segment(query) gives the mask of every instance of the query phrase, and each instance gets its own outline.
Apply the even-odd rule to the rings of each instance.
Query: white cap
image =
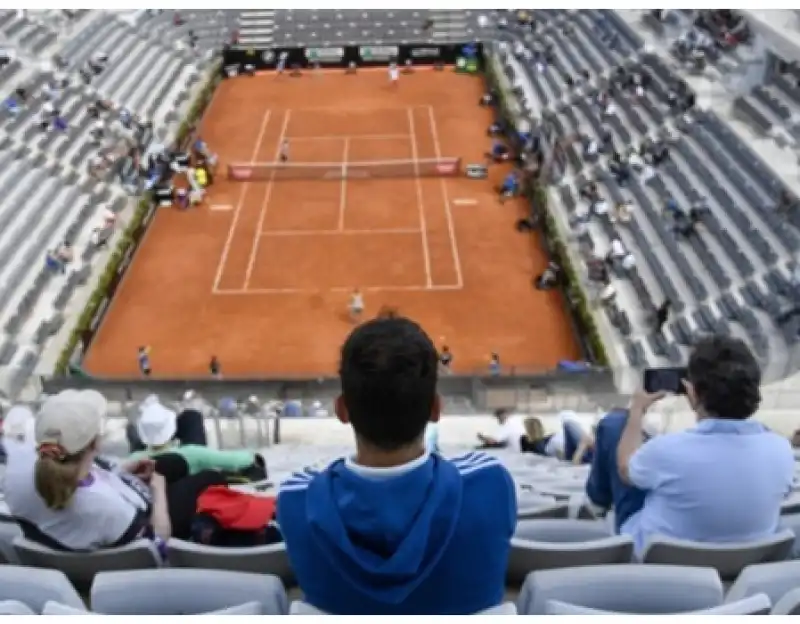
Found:
[[[177,414],[173,411],[156,402],[145,405],[137,425],[137,429],[141,442],[148,447],[154,447],[166,445],[173,439],[177,429]]]
[[[35,428],[35,441],[38,448],[44,445],[57,445],[66,456],[77,454],[84,450],[98,437],[102,435],[104,422],[107,411],[107,402],[99,392],[92,390],[66,390],[45,400],[36,419]]]

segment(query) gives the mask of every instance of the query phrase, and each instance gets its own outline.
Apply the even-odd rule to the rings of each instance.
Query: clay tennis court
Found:
[[[226,377],[324,375],[336,372],[339,345],[352,327],[345,315],[351,290],[361,288],[369,317],[387,305],[420,322],[439,345],[446,341],[453,353],[456,372],[485,371],[491,351],[499,352],[503,365],[533,371],[552,368],[559,360],[580,357],[559,292],[536,292],[530,282],[547,264],[545,253],[512,226],[523,208],[512,201],[500,206],[492,188],[505,174],[504,167],[492,167],[489,181],[446,176],[362,177],[360,168],[424,167],[426,162],[454,157],[466,163],[481,163],[490,143],[485,135],[491,113],[477,105],[483,86],[480,78],[426,69],[401,78],[398,90],[389,88],[385,70],[371,70],[352,76],[336,71],[292,77],[269,74],[223,81],[202,122],[201,136],[218,155],[221,167],[203,205],[193,210],[159,209],[87,353],[86,370],[101,377],[137,375],[136,348],[150,345],[154,377],[204,376],[212,353],[220,359]],[[299,179],[270,173],[243,180],[227,179],[224,170],[232,163],[275,163],[283,140],[290,142],[290,167],[315,166],[327,170],[326,178]]]

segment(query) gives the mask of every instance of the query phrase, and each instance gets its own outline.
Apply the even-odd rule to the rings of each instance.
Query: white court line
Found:
[[[258,222],[256,228],[245,274],[244,284],[244,288],[247,289],[251,279],[257,256],[261,238],[260,233],[263,229],[274,185],[276,170],[272,169],[260,210]],[[284,113],[283,124],[282,124],[273,161],[277,162],[280,157],[282,147],[291,116],[291,109],[287,109]]]
[[[332,135],[306,136],[288,136],[285,138],[291,142],[306,141],[341,140],[351,140],[355,139],[374,140],[409,139],[411,137],[407,134],[366,134],[344,135],[330,134]]]
[[[452,200],[452,204],[457,206],[477,205],[478,201],[474,199],[465,198],[456,199]]]
[[[389,234],[395,234],[408,235],[412,234],[419,235],[421,231],[417,228],[400,228],[396,229],[378,229],[356,230],[267,230],[261,232],[261,236],[271,237],[314,236],[339,236]]]
[[[415,164],[415,182],[421,234],[424,266],[426,278],[426,283],[429,288],[433,286],[429,248],[428,246],[427,227],[421,182],[419,172],[418,148],[412,108],[407,108],[407,114],[411,137],[412,158]]]
[[[440,180],[444,203],[448,230],[456,272],[456,281],[458,285],[463,287],[463,273],[454,226],[446,180],[446,177],[442,176]],[[441,146],[438,134],[438,126],[436,121],[433,107],[429,105],[428,110],[432,136],[433,140],[436,158],[439,159],[442,157]]]
[[[267,288],[245,289],[234,289],[218,290],[212,294],[217,295],[229,296],[256,295],[288,295],[338,293],[350,293],[357,287],[363,292],[441,292],[461,290],[463,286],[455,285],[447,285],[425,286],[420,285],[404,286],[354,286],[341,286],[326,288]]]
[[[239,220],[243,203],[249,186],[249,181],[244,181],[239,196],[220,259],[218,263],[216,274],[212,288],[212,292],[218,291],[219,287],[230,250],[234,236],[235,230]],[[267,109],[263,117],[250,160],[252,162],[257,158],[261,145],[271,114],[271,109]]]
[[[347,202],[347,167],[349,154],[350,142],[350,138],[345,138],[344,141],[342,159],[342,172],[340,192],[340,198],[338,216],[338,230],[343,231],[345,227],[345,217]]]

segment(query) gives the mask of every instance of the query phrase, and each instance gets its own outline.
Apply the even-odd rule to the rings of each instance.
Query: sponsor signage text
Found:
[[[361,46],[359,49],[359,55],[364,61],[377,60],[388,60],[392,58],[396,58],[399,54],[399,46]]]
[[[426,47],[422,48],[415,48],[410,50],[410,57],[418,59],[437,59],[441,57],[441,52],[440,48],[436,47]]]
[[[305,52],[307,58],[310,62],[329,63],[337,63],[341,62],[344,56],[344,48],[340,47],[331,47],[329,48],[308,48]]]

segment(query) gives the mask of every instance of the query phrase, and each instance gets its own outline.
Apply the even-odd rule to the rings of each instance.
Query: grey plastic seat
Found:
[[[771,615],[800,615],[800,588],[796,588],[791,591],[786,593],[774,606],[771,612]]]
[[[260,602],[254,600],[243,604],[215,611],[204,613],[201,615],[263,615],[262,606]],[[52,615],[56,616],[67,615],[76,615],[97,614],[94,612],[88,611],[67,606],[54,601],[49,601],[44,607],[41,615]]]
[[[22,532],[20,528],[15,522],[11,521],[0,520],[0,565],[9,563],[14,564],[18,563],[17,555],[13,547],[14,540],[22,536]]]
[[[155,570],[136,570],[101,573],[96,577],[91,589],[91,607],[98,613],[117,615],[163,615],[198,614],[227,608],[258,600],[265,615],[285,615],[288,611],[288,601],[285,590],[279,578],[275,576],[216,570],[180,569],[163,568]]]
[[[594,565],[628,564],[632,561],[634,546],[632,538],[625,536],[610,535],[607,526],[603,522],[588,520],[529,520],[520,523],[511,544],[507,574],[508,581],[515,585],[521,585],[529,573],[536,570],[543,570]],[[579,525],[595,525],[585,527]]]
[[[780,600],[790,591],[800,586],[800,561],[795,560],[753,565],[746,567],[729,589],[725,601],[732,602],[760,593],[768,595],[773,604],[777,605]]]
[[[23,603],[16,600],[6,600],[0,602],[0,615],[36,615],[36,613]]]
[[[95,576],[100,573],[110,571],[154,568],[161,565],[161,559],[156,547],[150,540],[140,540],[118,548],[109,548],[90,553],[77,553],[56,551],[21,537],[14,540],[13,545],[20,563],[30,567],[51,569],[63,572],[78,589],[82,591],[90,587]]]
[[[723,586],[718,574],[711,568],[697,568],[674,566],[630,564],[577,567],[538,571],[529,574],[518,597],[517,606],[520,615],[546,615],[548,601],[555,600],[591,608],[623,613],[665,614],[706,609],[720,605],[723,600]]]
[[[790,554],[794,539],[794,533],[788,529],[784,529],[772,536],[749,543],[710,544],[657,536],[649,540],[645,547],[642,557],[644,563],[706,567],[713,567],[724,580],[734,580],[744,568],[750,565],[783,560]]]
[[[0,569],[0,600],[13,600],[21,602],[37,613],[41,612],[47,602],[53,600],[74,608],[83,608],[83,602],[75,589],[64,574],[58,570],[46,569],[38,569],[13,565],[2,565]]]
[[[684,615],[766,615],[770,613],[771,602],[768,596],[764,594],[759,594],[731,603],[727,603],[711,608],[680,613]],[[546,615],[568,615],[572,616],[583,615],[621,615],[621,613],[588,608],[555,600],[547,602]]]
[[[297,584],[290,566],[284,543],[244,548],[224,548],[208,546],[170,538],[168,545],[168,563],[174,568],[199,568],[275,575],[281,580],[287,588]]]

